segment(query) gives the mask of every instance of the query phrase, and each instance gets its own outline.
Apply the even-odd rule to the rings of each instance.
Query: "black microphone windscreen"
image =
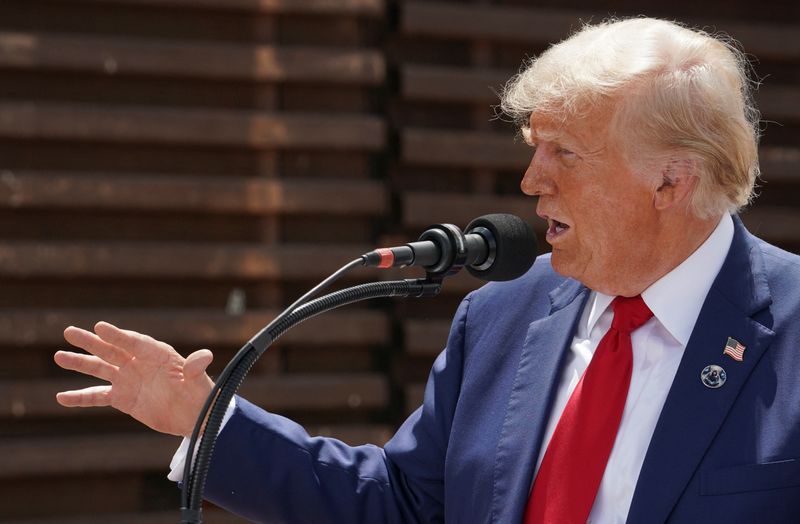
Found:
[[[467,270],[474,276],[483,280],[496,281],[506,281],[520,277],[530,268],[534,261],[537,253],[537,243],[535,235],[529,224],[519,217],[509,214],[490,214],[476,218],[466,228],[467,233],[478,227],[483,227],[490,231],[494,238],[496,245],[495,261],[487,268],[482,270],[467,265]]]

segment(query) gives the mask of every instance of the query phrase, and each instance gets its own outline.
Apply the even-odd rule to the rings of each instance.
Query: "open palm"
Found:
[[[204,348],[184,358],[169,345],[137,332],[120,329],[106,322],[100,322],[95,325],[95,333],[71,326],[65,330],[64,336],[69,343],[90,353],[84,354],[67,351],[57,351],[54,356],[55,362],[63,368],[80,372],[107,381],[110,385],[95,386],[73,391],[59,392],[56,398],[61,405],[71,407],[112,406],[159,432],[182,436],[190,435],[203,404],[214,383],[205,372],[213,357],[212,352]]]

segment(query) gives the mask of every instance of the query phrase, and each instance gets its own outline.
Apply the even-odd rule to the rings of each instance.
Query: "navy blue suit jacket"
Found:
[[[589,291],[577,281],[557,276],[545,255],[520,280],[489,284],[468,296],[458,308],[446,348],[433,365],[422,407],[414,412],[385,447],[368,446],[350,447],[332,439],[310,438],[299,425],[238,399],[238,407],[218,440],[206,492],[210,500],[257,522],[328,523],[520,523],[563,360]],[[693,523],[701,521],[736,523],[800,523],[800,257],[786,253],[750,235],[737,218],[731,250],[704,303],[651,440],[637,484],[628,518],[628,523]],[[720,364],[727,372],[727,382],[720,389],[709,389],[700,382],[701,371],[707,364]],[[743,362],[739,363],[721,353],[729,336],[747,346]]]

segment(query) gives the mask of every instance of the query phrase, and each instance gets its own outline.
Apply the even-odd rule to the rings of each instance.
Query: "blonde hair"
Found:
[[[636,171],[657,171],[658,177],[668,177],[673,162],[685,163],[698,178],[691,204],[696,217],[707,218],[736,211],[750,202],[759,172],[757,147],[759,114],[752,102],[753,82],[747,78],[748,62],[733,42],[698,30],[691,30],[669,21],[646,18],[632,18],[589,25],[527,63],[523,70],[509,81],[503,92],[501,109],[526,129],[531,113],[564,123],[587,117],[599,108],[612,108],[609,132],[617,138],[630,167]]]

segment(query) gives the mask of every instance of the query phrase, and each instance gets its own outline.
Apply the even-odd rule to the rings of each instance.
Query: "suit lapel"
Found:
[[[734,238],[728,256],[703,305],[648,448],[628,515],[627,523],[664,523],[694,474],[747,379],[769,345],[774,333],[750,317],[771,303],[759,247],[736,218]],[[710,389],[701,383],[701,372],[708,364],[718,364],[726,370],[727,380],[719,389]],[[744,362],[737,362],[721,353],[729,336],[746,346]]]
[[[568,280],[550,294],[551,302],[550,315],[530,324],[521,354],[517,372],[508,402],[504,421],[495,456],[491,521],[497,523],[512,523],[521,522],[528,496],[534,468],[559,377],[562,363],[589,292],[576,281]]]

